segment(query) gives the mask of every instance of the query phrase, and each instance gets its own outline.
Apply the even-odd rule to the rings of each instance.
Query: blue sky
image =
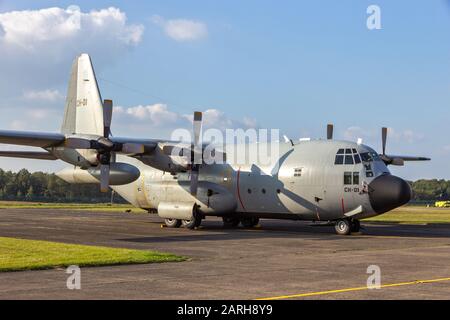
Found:
[[[381,125],[392,128],[387,151],[395,154],[430,155],[434,161],[392,169],[395,173],[411,179],[423,178],[450,178],[450,144],[448,132],[450,113],[450,1],[440,1],[171,1],[0,1],[0,17],[12,11],[37,10],[53,7],[65,9],[71,5],[78,5],[83,13],[114,7],[126,16],[125,28],[116,32],[120,40],[105,39],[107,30],[87,29],[84,35],[91,40],[85,42],[81,36],[39,40],[24,37],[41,53],[37,57],[30,51],[17,53],[19,49],[13,48],[4,66],[8,72],[0,74],[0,93],[3,97],[0,128],[59,131],[70,64],[77,53],[86,51],[92,55],[103,97],[111,98],[125,110],[138,106],[164,105],[171,116],[190,114],[195,110],[215,109],[216,117],[232,124],[254,123],[263,128],[277,128],[292,138],[307,137],[324,138],[326,123],[335,123],[336,138],[355,139],[359,137],[379,151]],[[113,129],[116,135],[166,137],[174,123],[167,124],[151,118],[129,118],[119,114],[114,116]],[[28,166],[35,170],[53,170],[63,165],[6,159],[0,161],[1,167],[7,169]],[[194,22],[200,30],[183,30],[194,33],[191,38],[179,39],[167,30],[170,21]],[[377,4],[381,10],[381,30],[367,30],[367,6]],[[125,43],[121,37],[131,32],[126,26],[136,26],[141,32],[131,33],[140,39]],[[54,98],[40,99],[41,95],[29,93],[54,93]],[[48,70],[47,77],[42,77],[42,70]],[[29,114],[30,108],[36,110],[35,114]]]

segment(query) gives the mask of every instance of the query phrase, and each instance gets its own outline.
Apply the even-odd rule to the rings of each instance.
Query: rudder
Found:
[[[103,116],[102,99],[99,90],[95,74],[89,54],[82,54],[73,61],[68,88],[65,107],[65,112],[61,132],[65,134],[82,134],[103,135]]]

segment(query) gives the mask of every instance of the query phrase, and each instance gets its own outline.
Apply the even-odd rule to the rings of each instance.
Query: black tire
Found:
[[[233,217],[223,217],[223,224],[225,228],[234,228],[238,226],[240,222],[239,218]]]
[[[351,232],[352,224],[350,220],[348,219],[341,219],[337,221],[336,220],[335,229],[336,233],[339,235],[349,235]]]
[[[179,228],[181,226],[182,222],[181,220],[177,219],[166,219],[164,220],[166,227],[171,228]]]
[[[259,222],[259,218],[250,217],[248,218],[243,218],[241,219],[241,223],[244,228],[251,228],[256,226]]]
[[[182,224],[185,228],[193,230],[194,229],[200,226],[202,221],[202,217],[196,213],[193,218],[192,220],[182,220]]]
[[[355,233],[360,231],[360,221],[356,219],[354,219],[353,221],[352,219],[351,226],[351,232],[355,232]]]

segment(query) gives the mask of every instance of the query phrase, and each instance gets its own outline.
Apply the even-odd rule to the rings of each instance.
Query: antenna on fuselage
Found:
[[[333,138],[333,132],[334,128],[333,124],[328,124],[327,127],[327,140],[332,140]]]
[[[285,143],[290,143],[293,147],[294,145],[294,143],[292,139],[291,139],[285,135],[283,135],[283,136]]]

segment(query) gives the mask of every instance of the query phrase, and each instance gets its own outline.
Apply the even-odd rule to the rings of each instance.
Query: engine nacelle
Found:
[[[59,171],[56,175],[65,181],[72,184],[82,184],[86,183],[91,184],[95,184],[99,183],[100,177],[100,167],[95,167],[85,170],[78,167],[70,167]],[[125,163],[111,163],[110,169],[109,185],[123,185],[131,183],[138,179],[140,175],[140,172],[138,168],[132,165]]]

